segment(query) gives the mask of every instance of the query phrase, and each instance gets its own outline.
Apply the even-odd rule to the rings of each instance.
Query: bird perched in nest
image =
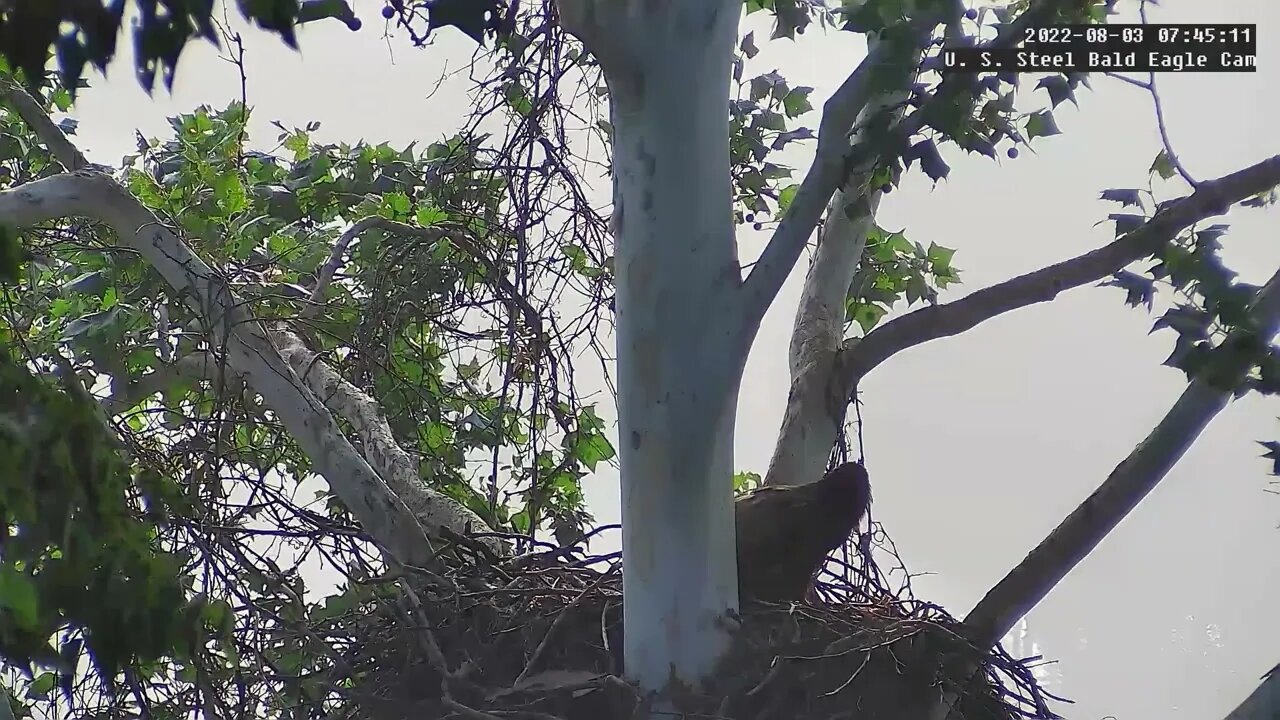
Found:
[[[843,545],[869,508],[871,497],[868,474],[860,463],[849,462],[829,471],[819,481],[797,486],[764,486],[744,495],[735,501],[739,595],[742,602],[750,599],[774,602],[799,601],[803,599],[814,575],[822,566],[830,552]]]

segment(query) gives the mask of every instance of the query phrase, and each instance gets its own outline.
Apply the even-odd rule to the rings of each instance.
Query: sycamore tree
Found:
[[[174,118],[172,139],[144,139],[120,168],[89,167],[74,145],[74,126],[50,118],[69,107],[85,61],[102,65],[115,47],[87,31],[58,46],[61,83],[37,76],[49,44],[2,48],[15,62],[3,81],[5,165],[0,215],[12,276],[4,327],[13,387],[56,373],[63,389],[48,398],[94,439],[58,446],[53,498],[26,498],[7,480],[9,524],[42,539],[4,553],[5,653],[55,668],[31,677],[30,697],[68,695],[91,657],[110,697],[151,707],[223,703],[218,712],[280,716],[331,691],[301,679],[334,640],[295,634],[298,619],[351,608],[377,565],[430,568],[441,545],[479,531],[483,554],[512,555],[549,530],[565,545],[589,531],[579,480],[614,453],[597,412],[575,395],[573,361],[614,321],[618,456],[622,476],[625,663],[627,678],[654,694],[704,679],[727,646],[736,609],[732,449],[738,384],[763,313],[813,242],[789,348],[791,392],[765,485],[816,481],[842,439],[846,412],[862,378],[900,351],[1101,281],[1122,288],[1130,305],[1164,310],[1158,324],[1177,332],[1170,364],[1187,371],[1189,386],[1148,438],[969,614],[962,627],[973,643],[991,647],[1154,488],[1233,393],[1275,391],[1280,368],[1271,343],[1280,319],[1280,279],[1259,288],[1237,282],[1218,256],[1226,226],[1204,222],[1236,207],[1270,207],[1280,175],[1279,157],[1210,181],[1187,176],[1167,146],[1152,171],[1191,190],[1098,189],[1117,208],[1113,243],[943,303],[939,293],[959,280],[950,248],[917,243],[875,224],[877,203],[910,171],[948,178],[947,156],[961,151],[994,157],[1058,132],[1052,109],[1064,101],[1088,102],[1086,76],[938,75],[940,44],[1010,46],[1030,25],[1105,22],[1114,1],[1032,0],[969,7],[951,0],[877,0],[824,4],[802,0],[564,0],[513,4],[438,2],[390,2],[381,16],[417,44],[449,25],[497,48],[481,59],[476,121],[453,137],[418,148],[315,143],[312,128],[283,129],[272,152],[248,145],[242,104]],[[757,39],[740,31],[744,11],[772,13],[775,41],[803,44],[805,30],[861,33],[868,50],[808,126],[811,89],[772,73],[748,73]],[[138,596],[143,643],[100,605],[68,600],[68,581],[33,569],[77,562],[70,575]],[[6,405],[8,447],[24,468],[38,468],[62,416]],[[219,37],[207,9],[163,16],[162,52],[140,55],[144,82],[174,64],[187,37]],[[264,669],[271,692],[234,702],[196,661],[207,632],[223,665]],[[342,570],[353,582],[320,606],[304,601],[297,562],[309,553]],[[614,185],[607,217],[585,199],[592,158],[569,137],[602,138]],[[250,18],[294,43],[297,2],[250,3]],[[773,235],[750,268],[739,259],[736,234],[745,225]],[[776,163],[776,150],[813,139],[812,165],[800,174]],[[125,537],[147,571],[122,575],[104,531]],[[86,466],[113,481],[107,507],[77,478]],[[92,522],[49,525],[41,502]],[[301,482],[327,500],[320,512],[292,496]],[[344,3],[326,3],[323,14],[359,26]],[[290,566],[260,548],[276,542],[291,545]],[[955,698],[940,694],[930,715],[944,718]],[[584,88],[608,107],[573,105]],[[114,38],[120,14],[94,21]],[[107,464],[70,451],[98,447]]]

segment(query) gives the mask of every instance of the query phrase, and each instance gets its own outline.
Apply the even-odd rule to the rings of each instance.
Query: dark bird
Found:
[[[813,578],[831,552],[844,544],[868,510],[871,499],[868,473],[860,463],[850,462],[829,471],[819,481],[795,486],[764,486],[740,497],[735,502],[739,595],[741,602],[750,599],[774,602],[799,601],[803,599]]]

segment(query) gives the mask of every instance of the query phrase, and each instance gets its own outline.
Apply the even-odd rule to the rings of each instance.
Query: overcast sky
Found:
[[[1082,288],[1053,302],[991,321],[961,337],[932,343],[897,356],[864,382],[866,452],[876,495],[875,510],[914,573],[916,592],[961,616],[1096,486],[1151,428],[1186,386],[1181,373],[1160,365],[1172,347],[1172,333],[1147,334],[1153,317],[1125,307],[1119,289]],[[1229,406],[1155,492],[1028,617],[1029,635],[1056,665],[1055,690],[1078,702],[1057,710],[1080,720],[1215,720],[1235,706],[1280,659],[1280,497],[1268,493],[1267,469],[1255,440],[1280,438],[1280,403],[1251,397]],[[878,222],[917,241],[954,247],[963,282],[950,298],[1107,243],[1114,235],[1104,217],[1117,208],[1097,200],[1103,188],[1147,186],[1147,170],[1160,147],[1149,95],[1114,80],[1096,76],[1078,111],[1064,105],[1056,114],[1063,133],[1013,161],[950,156],[951,178],[935,187],[916,170],[884,201]],[[464,68],[475,46],[449,35],[427,50],[413,50],[405,37],[382,38],[378,0],[355,0],[366,28],[353,34],[336,23],[304,30],[300,55],[261,35],[249,34],[247,92],[259,144],[273,142],[272,119],[294,127],[318,119],[321,140],[430,141],[456,130],[467,111],[465,76],[435,87],[442,70]],[[1257,22],[1259,39],[1258,73],[1161,75],[1171,141],[1194,176],[1211,179],[1280,152],[1277,51],[1280,5],[1273,0],[1163,0],[1153,22]],[[219,108],[241,95],[238,71],[204,46],[185,54],[174,93],[146,97],[121,61],[82,96],[78,140],[94,161],[113,165],[134,147],[134,128],[151,137],[168,133],[166,117],[207,103]],[[738,468],[765,471],[788,390],[785,349],[803,270],[803,260],[766,319],[744,380],[737,436]],[[800,41],[765,44],[748,72],[782,71],[793,84],[815,85],[815,108],[864,54],[857,39],[814,32]],[[1232,212],[1227,260],[1247,281],[1263,282],[1280,262],[1276,211]],[[618,520],[617,473],[606,468],[587,481],[592,508],[601,523]],[[1035,110],[1047,100],[1025,80],[1022,107]],[[747,234],[743,255],[757,253],[762,238]],[[787,157],[804,168],[811,147]],[[1171,183],[1156,190],[1169,197],[1186,191]]]

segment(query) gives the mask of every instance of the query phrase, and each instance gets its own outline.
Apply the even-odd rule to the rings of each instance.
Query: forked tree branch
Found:
[[[330,413],[285,362],[258,321],[250,315],[225,281],[130,193],[105,174],[86,170],[51,176],[0,193],[0,222],[21,228],[64,217],[87,217],[102,221],[113,229],[122,245],[138,252],[153,266],[191,309],[200,314],[216,346],[226,354],[228,366],[241,374],[264,399],[371,537],[399,562],[426,566],[434,556],[426,533],[403,500],[394,494],[346,439]]]
[[[1256,355],[1235,349],[1251,332],[1238,329],[1229,333],[1218,351],[1147,438],[1116,467],[1106,480],[1017,566],[984,596],[963,621],[961,630],[978,647],[992,647],[1100,543],[1168,473],[1213,418],[1227,405],[1235,388],[1257,363]],[[1280,327],[1280,270],[1276,272],[1250,305],[1249,324],[1262,344],[1269,344]],[[931,720],[947,720],[959,701],[955,692],[946,692],[926,716]]]
[[[797,262],[823,211],[837,189],[843,184],[847,160],[854,154],[871,160],[868,165],[884,160],[885,150],[860,143],[851,150],[849,134],[869,100],[876,94],[884,92],[884,79],[875,75],[897,50],[890,41],[872,45],[867,55],[823,106],[815,157],[791,204],[743,285],[744,319],[748,325],[759,322]],[[976,76],[952,75],[941,82],[930,99],[898,125],[886,139],[878,140],[888,146],[911,137],[923,128],[934,106],[943,105],[958,94],[972,93]],[[1011,46],[1018,41],[1024,28],[1045,22],[1074,0],[1038,0],[1014,20],[1001,26],[996,36],[982,45],[994,48]],[[942,18],[917,18],[923,39],[931,36],[927,32]],[[851,203],[863,200],[863,195],[852,195],[845,200]],[[902,79],[901,90],[907,91],[910,75]]]
[[[866,374],[898,352],[936,339],[957,335],[1001,314],[1054,299],[1061,292],[1109,277],[1131,263],[1151,254],[1187,227],[1206,218],[1225,213],[1231,205],[1280,185],[1280,156],[1274,156],[1252,166],[1211,181],[1203,182],[1192,194],[1167,204],[1146,223],[1102,248],[980,290],[953,302],[920,309],[890,321],[859,339],[848,341],[841,354],[840,385],[850,394]]]
[[[1276,271],[1251,304],[1249,328],[1230,331],[1206,367],[1198,374],[1164,418],[1127,458],[1115,468],[1105,482],[1037,546],[1026,558],[984,596],[963,621],[971,640],[993,646],[1018,620],[1037,604],[1135,508],[1187,451],[1207,425],[1228,403],[1235,389],[1257,363],[1255,354],[1236,350],[1251,337],[1268,346],[1280,328],[1280,270]]]

